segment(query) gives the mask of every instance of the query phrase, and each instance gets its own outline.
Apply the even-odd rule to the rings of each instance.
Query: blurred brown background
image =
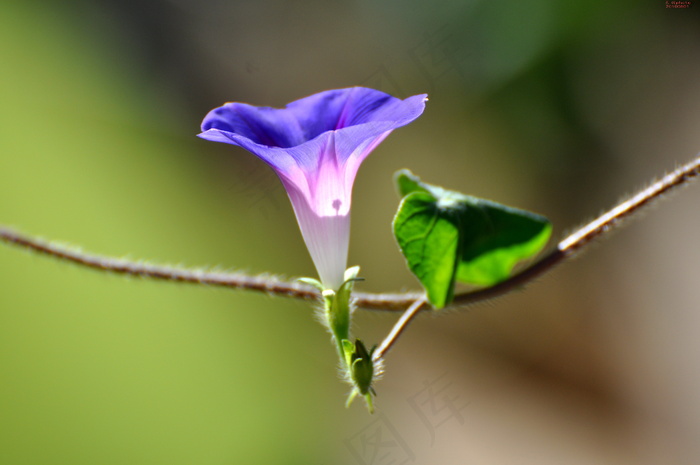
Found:
[[[15,2],[0,11],[0,223],[108,255],[297,276],[314,275],[283,188],[267,167],[243,150],[195,138],[206,111],[229,100],[276,107],[321,90],[356,85],[375,87],[402,98],[427,91],[431,101],[420,120],[395,132],[366,160],[355,184],[350,264],[360,264],[366,291],[417,289],[391,237],[390,222],[398,203],[390,178],[395,170],[409,168],[428,182],[538,212],[552,218],[557,238],[700,150],[700,4],[670,10],[664,1],[344,1],[161,1]],[[694,464],[700,462],[700,306],[696,297],[700,271],[700,186],[692,186],[524,291],[462,312],[420,318],[388,356],[386,377],[377,385],[379,414],[371,418],[360,404],[344,409],[346,387],[336,379],[334,350],[306,304],[256,295],[109,277],[0,246],[0,463],[5,464],[534,464]],[[380,342],[397,315],[359,312],[355,332],[369,342]]]

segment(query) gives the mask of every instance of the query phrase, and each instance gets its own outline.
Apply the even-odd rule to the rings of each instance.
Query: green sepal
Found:
[[[349,304],[353,288],[355,282],[362,279],[357,277],[360,269],[359,266],[354,266],[347,269],[344,274],[344,281],[336,292],[335,298],[339,305],[343,305],[348,308],[349,313]]]
[[[346,270],[345,275],[345,280],[337,290],[326,289],[322,291],[323,302],[324,306],[324,319],[333,336],[341,362],[347,365],[345,358],[345,351],[343,345],[343,341],[349,339],[351,316],[351,296],[354,283],[360,279],[356,276],[359,272],[359,267],[355,266]]]
[[[305,284],[306,284],[310,285],[319,290],[319,292],[323,292],[326,289],[321,282],[313,278],[305,277],[301,277],[303,278],[298,278],[297,280]]]
[[[364,394],[365,401],[369,412],[371,414],[373,414],[375,410],[374,409],[372,394],[368,392],[369,393]]]
[[[364,396],[369,412],[374,414],[374,409],[372,395],[376,395],[372,385],[374,378],[374,363],[372,359],[372,355],[377,346],[372,347],[370,351],[367,350],[361,340],[357,339],[354,344],[347,340],[343,341],[350,378],[353,384],[353,389],[350,394],[346,403],[348,407],[358,394]]]
[[[354,266],[349,268],[344,272],[344,282],[343,284],[360,280],[363,280],[363,278],[358,278],[359,270],[360,272],[360,267],[358,266]]]
[[[358,390],[357,389],[353,387],[353,388],[348,396],[348,397],[345,405],[348,409],[358,394]]]
[[[342,343],[344,354],[345,366],[350,367],[352,363],[352,357],[355,349],[355,345],[351,341],[347,339],[342,339]]]
[[[375,411],[373,403],[372,394],[376,395],[372,389],[370,394],[369,392],[363,396],[369,412],[370,414],[374,414]],[[346,408],[349,408],[353,401],[357,396],[360,392],[355,388],[353,388],[346,401]]]
[[[352,380],[359,393],[365,395],[370,391],[373,380],[374,372],[374,364],[372,360],[372,353],[375,348],[368,352],[361,340],[356,339],[354,346],[354,350],[351,356],[349,367]]]

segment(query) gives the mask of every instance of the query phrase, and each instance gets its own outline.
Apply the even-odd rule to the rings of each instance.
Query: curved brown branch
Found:
[[[318,291],[312,287],[295,281],[288,281],[265,275],[252,276],[240,273],[218,272],[196,269],[187,269],[137,262],[85,253],[77,249],[30,237],[9,228],[0,226],[0,241],[100,271],[159,280],[242,289],[307,300],[319,299]],[[661,198],[663,194],[683,185],[700,174],[700,155],[692,161],[678,168],[571,234],[559,243],[556,248],[528,268],[500,283],[491,287],[457,295],[449,308],[460,307],[506,294],[529,283],[567,258],[581,250],[593,240],[599,238],[647,205]],[[423,298],[423,293],[377,294],[359,292],[354,294],[356,307],[373,310],[404,311]]]

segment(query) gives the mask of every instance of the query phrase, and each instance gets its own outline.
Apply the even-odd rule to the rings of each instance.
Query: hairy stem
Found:
[[[0,241],[96,270],[117,274],[167,281],[225,287],[262,292],[270,294],[310,300],[319,299],[319,292],[312,287],[298,282],[281,280],[277,278],[263,275],[248,275],[240,273],[216,272],[199,269],[181,268],[137,262],[87,253],[71,247],[27,236],[12,229],[0,226]]]
[[[208,271],[200,269],[188,269],[143,263],[85,253],[79,250],[28,236],[9,228],[0,226],[0,241],[100,271],[160,280],[251,290],[276,295],[309,300],[319,299],[319,292],[311,286],[294,281],[288,281],[264,275],[254,276],[238,273]],[[556,247],[531,266],[497,285],[487,288],[456,295],[449,308],[459,307],[500,296],[523,286],[581,250],[595,239],[602,238],[611,230],[646,206],[662,197],[666,193],[687,183],[700,174],[700,155],[690,162],[680,167],[582,227],[558,243]],[[424,298],[422,293],[388,294],[354,293],[356,306],[364,309],[392,311],[405,311]],[[414,311],[406,324],[425,306],[421,303]]]
[[[382,359],[395,343],[411,321],[422,309],[427,302],[424,296],[414,302],[404,313],[394,326],[391,331],[374,352],[372,357],[374,362],[377,362]]]

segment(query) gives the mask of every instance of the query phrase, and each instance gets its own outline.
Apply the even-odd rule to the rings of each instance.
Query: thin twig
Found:
[[[421,297],[414,302],[404,313],[394,326],[391,331],[374,352],[372,357],[374,362],[378,362],[379,360],[383,359],[385,355],[391,348],[416,315],[420,312],[424,305],[427,303],[425,297]]]
[[[198,269],[188,269],[142,263],[90,254],[73,248],[30,237],[9,228],[0,226],[0,241],[101,271],[160,280],[251,290],[276,295],[311,300],[319,298],[317,290],[301,283],[267,276],[252,276],[240,273],[215,272]],[[571,234],[559,243],[556,248],[525,270],[494,286],[457,295],[448,308],[460,307],[503,295],[528,283],[579,251],[595,239],[601,238],[609,231],[650,203],[659,199],[664,194],[685,184],[700,173],[700,156],[675,170]],[[416,292],[395,294],[354,293],[356,306],[370,310],[405,311],[424,295]]]

